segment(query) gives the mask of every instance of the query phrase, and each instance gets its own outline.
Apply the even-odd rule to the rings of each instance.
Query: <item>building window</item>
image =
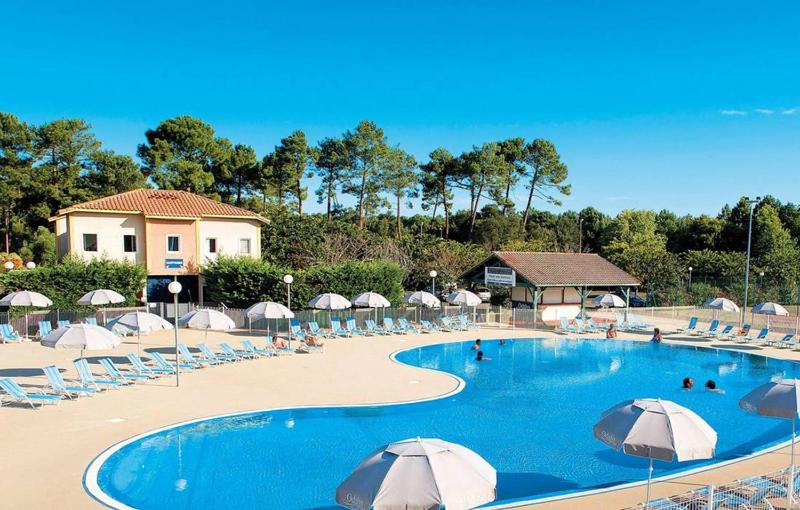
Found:
[[[209,238],[207,239],[208,247],[208,253],[216,253],[217,251],[217,239],[215,238]]]
[[[180,252],[180,235],[167,235],[167,253],[176,253]]]
[[[83,234],[83,248],[85,252],[98,252],[98,245],[97,234]]]
[[[242,254],[250,254],[251,250],[251,240],[249,239],[240,239],[239,249],[239,253]]]
[[[136,240],[136,235],[123,235],[123,248],[125,253],[134,253],[137,251]]]

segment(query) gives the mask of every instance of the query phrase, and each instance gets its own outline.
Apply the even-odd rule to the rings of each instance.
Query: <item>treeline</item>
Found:
[[[271,218],[263,236],[263,259],[269,263],[301,270],[317,265],[379,260],[397,263],[404,271],[403,288],[414,289],[430,285],[429,270],[438,271],[440,285],[454,284],[459,274],[493,250],[576,251],[600,253],[642,279],[652,305],[698,303],[711,295],[726,295],[741,301],[749,206],[743,199],[714,215],[678,216],[668,211],[625,210],[613,218],[592,208],[554,213],[538,210],[540,203],[560,204],[559,197],[571,193],[567,169],[554,145],[547,140],[518,138],[482,143],[457,156],[439,147],[423,162],[416,161],[371,121],[363,121],[343,134],[311,143],[301,130],[287,135],[269,154],[258,155],[252,147],[218,136],[210,125],[190,116],[172,118],[147,131],[137,149],[138,160],[104,149],[86,122],[76,119],[57,120],[40,125],[27,124],[12,115],[0,113],[0,227],[8,236],[8,247],[23,259],[48,264],[54,258],[54,240],[46,219],[56,210],[86,200],[144,186],[186,190],[254,210]],[[768,196],[754,207],[752,292],[756,298],[793,302],[798,301],[800,208]],[[326,212],[310,215],[302,207],[311,192]],[[456,210],[453,203],[457,193],[468,197],[468,208]],[[309,191],[310,177],[319,176],[320,187]],[[417,203],[422,210],[408,210]]]

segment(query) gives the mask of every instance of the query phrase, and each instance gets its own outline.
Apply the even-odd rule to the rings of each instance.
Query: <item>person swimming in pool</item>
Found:
[[[483,351],[478,351],[476,357],[476,361],[490,361],[491,359],[492,358],[485,357]]]
[[[481,341],[480,339],[476,339],[474,344],[472,345],[471,349],[475,351],[480,351],[481,347]]]
[[[651,342],[656,343],[661,343],[663,340],[663,336],[659,328],[655,328],[654,331],[653,335],[651,339]]]
[[[616,324],[612,322],[609,326],[606,332],[606,338],[608,339],[617,338],[617,331]]]
[[[694,380],[690,377],[685,377],[683,380],[682,385],[682,389],[686,390],[688,391],[692,389],[694,385]]]
[[[506,341],[504,339],[500,339],[499,341],[499,345],[501,346],[505,346],[506,345]]]
[[[725,391],[720,388],[717,387],[716,383],[712,380],[708,380],[705,384],[705,388],[709,391],[714,392],[720,394],[725,394]]]

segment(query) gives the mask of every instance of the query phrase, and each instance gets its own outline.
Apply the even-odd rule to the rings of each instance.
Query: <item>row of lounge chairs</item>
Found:
[[[424,333],[473,330],[478,327],[465,315],[451,317],[445,316],[441,317],[436,321],[421,320],[418,326],[403,318],[394,319],[386,316],[383,320],[383,325],[379,326],[374,320],[369,319],[365,321],[363,329],[357,325],[355,320],[352,316],[344,320],[340,319],[330,319],[330,329],[324,330],[314,321],[307,322],[304,330],[299,322],[293,319],[290,326],[292,336],[304,340],[310,337],[333,338],[345,338],[357,336],[363,336]]]
[[[674,332],[687,335],[731,341],[737,341],[741,343],[751,343],[775,346],[781,348],[800,348],[800,338],[796,338],[794,334],[788,333],[779,338],[773,338],[769,337],[770,330],[766,327],[761,328],[756,334],[752,333],[752,324],[744,324],[739,330],[732,324],[727,324],[720,329],[721,324],[719,320],[713,319],[706,328],[698,327],[698,317],[691,317],[688,324],[685,328],[679,328]]]
[[[4,324],[0,324],[0,342],[4,343],[15,342],[21,342],[24,336],[17,332],[10,324],[6,323]],[[46,321],[39,321],[38,326],[39,326],[38,335],[41,339],[53,331],[52,322],[48,320]],[[98,325],[96,317],[85,317],[84,323],[92,325]],[[57,328],[69,326],[71,322],[68,320],[57,320]]]
[[[0,407],[5,403],[29,404],[34,409],[51,404],[57,404],[66,399],[72,400],[84,396],[92,396],[105,390],[121,388],[139,382],[143,382],[167,375],[175,375],[177,370],[188,372],[205,367],[263,357],[270,357],[288,353],[288,349],[279,349],[269,340],[264,347],[259,347],[251,340],[242,340],[240,349],[236,349],[228,343],[220,343],[217,352],[202,342],[196,346],[198,352],[194,352],[185,344],[178,344],[179,364],[167,360],[162,354],[156,351],[148,353],[152,360],[146,361],[135,353],[126,354],[130,365],[119,366],[110,357],[97,360],[105,373],[101,376],[95,375],[86,359],[82,358],[73,362],[78,379],[66,381],[56,365],[47,366],[42,369],[48,381],[49,392],[42,388],[28,389],[24,388],[11,378],[0,378]]]

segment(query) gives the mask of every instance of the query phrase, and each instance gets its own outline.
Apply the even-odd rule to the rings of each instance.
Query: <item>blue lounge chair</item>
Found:
[[[404,334],[404,330],[395,325],[392,318],[386,317],[382,320],[384,321],[383,329],[391,333],[400,334]]]
[[[387,335],[390,334],[381,327],[376,324],[374,320],[369,319],[364,322],[368,331],[374,334],[383,335]]]
[[[309,321],[307,324],[309,332],[314,336],[318,337],[327,338],[331,338],[334,336],[329,333],[321,329],[316,321]]]
[[[402,328],[405,332],[410,333],[415,333],[415,334],[420,332],[420,330],[411,324],[407,319],[403,318],[398,318],[398,327]]]
[[[306,332],[302,330],[299,322],[295,320],[290,320],[290,327],[291,335],[295,338],[300,340],[304,340],[307,336]]]
[[[84,319],[84,323],[88,325],[92,325],[96,326],[98,325],[96,317],[87,317]]]
[[[774,489],[774,483],[760,483],[754,480],[752,486],[755,490],[748,495],[744,493],[738,494],[730,493],[726,493],[723,499],[718,503],[721,508],[743,509],[764,508],[773,508],[766,500]],[[768,506],[763,506],[766,502]]]
[[[467,329],[457,320],[448,316],[442,316],[439,320],[447,331],[463,331]]]
[[[797,344],[794,340],[794,334],[789,333],[784,335],[781,339],[767,339],[766,342],[767,345],[772,345],[779,348],[787,348]]]
[[[582,331],[578,328],[569,324],[569,319],[566,317],[562,317],[559,319],[560,323],[559,332],[564,333],[580,334]]]
[[[0,324],[0,334],[2,335],[2,339],[3,343],[10,342],[20,342],[21,338],[19,334],[12,328],[10,324]]]
[[[131,382],[127,381],[117,381],[109,379],[96,378],[92,372],[87,360],[81,358],[74,361],[73,363],[79,376],[81,383],[84,387],[92,387],[99,391],[103,389],[112,388],[118,388]]]
[[[51,365],[42,368],[47,378],[51,388],[55,394],[62,395],[70,399],[84,395],[88,395],[92,396],[97,391],[95,388],[80,386],[68,386],[58,369],[55,365]]]
[[[38,337],[43,338],[49,334],[52,330],[52,323],[49,321],[39,321],[39,326]]]
[[[587,325],[590,331],[593,332],[605,332],[607,328],[596,325],[591,317],[590,316],[587,320]]]
[[[741,337],[742,341],[746,343],[757,342],[764,340],[768,337],[769,331],[768,327],[763,327],[755,337],[749,334],[745,335],[746,336]]]
[[[365,336],[369,334],[367,331],[363,330],[357,326],[356,322],[354,317],[348,317],[345,323],[346,328],[351,334],[359,336]]]
[[[166,375],[174,375],[176,371],[172,368],[160,368],[147,365],[136,353],[129,353],[127,356],[137,374],[143,375],[147,375],[155,377]]]
[[[350,337],[353,335],[349,331],[341,327],[340,319],[331,319],[330,321],[331,325],[331,329],[332,333],[340,337]]]
[[[243,348],[247,351],[253,353],[254,355],[261,356],[270,357],[274,355],[274,350],[265,349],[257,347],[251,340],[243,340],[241,343]]]
[[[58,320],[57,323],[57,328],[66,327],[70,325],[70,321],[68,320]]]
[[[237,356],[242,359],[253,359],[257,357],[255,353],[245,350],[236,350],[228,343],[222,342],[218,346],[222,351],[225,354],[229,356]]]
[[[45,404],[57,404],[64,398],[60,395],[51,395],[43,392],[39,393],[29,393],[13,380],[9,378],[0,378],[0,387],[8,396],[11,401],[19,403],[28,403],[33,409],[37,409],[35,403],[41,406]],[[2,400],[0,400],[0,405],[2,405]]]
[[[176,364],[165,359],[161,353],[157,352],[151,352],[150,354],[152,358],[158,367],[162,369],[167,369],[176,370]],[[178,366],[179,370],[192,371],[199,366],[181,361]]]
[[[196,356],[191,352],[186,344],[180,343],[179,342],[178,347],[179,354],[182,362],[199,369],[205,365],[217,365],[222,363],[222,361],[201,356]]]
[[[211,359],[222,361],[238,361],[240,358],[234,356],[230,356],[226,354],[222,354],[214,352],[207,345],[203,343],[196,344],[196,346],[206,358]]]
[[[699,329],[695,330],[693,334],[697,336],[707,336],[716,334],[720,323],[719,320],[714,319],[710,323],[708,329]]]
[[[422,331],[426,333],[429,333],[438,332],[442,330],[435,324],[429,321],[425,320],[421,320],[420,322],[422,326]]]
[[[469,319],[466,314],[461,314],[463,315],[458,316],[458,319],[463,328],[467,330],[473,330],[478,328],[478,326],[470,320]]]
[[[684,328],[680,328],[676,329],[676,333],[691,333],[695,331],[697,326],[698,320],[697,316],[690,317],[688,325]]]
[[[714,337],[721,340],[726,340],[731,338],[734,325],[732,324],[727,324],[723,329],[715,334]]]
[[[104,358],[99,360],[99,362],[112,380],[119,381],[128,381],[133,382],[152,379],[154,376],[143,374],[139,374],[123,373],[114,363],[110,358]]]
[[[272,349],[275,355],[293,355],[295,352],[295,350],[290,348],[287,342],[286,347],[280,348],[276,346],[274,342],[274,338],[267,337],[267,349]],[[304,342],[307,340],[307,336],[304,336],[299,339],[300,342]]]

